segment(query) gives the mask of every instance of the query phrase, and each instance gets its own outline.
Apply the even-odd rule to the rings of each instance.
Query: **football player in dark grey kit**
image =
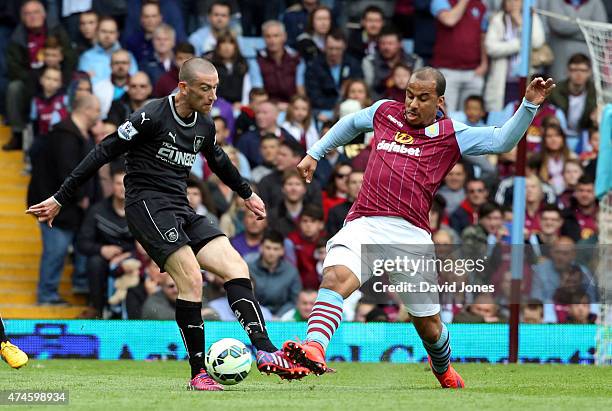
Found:
[[[307,369],[293,365],[269,340],[260,307],[254,296],[247,266],[238,253],[230,244],[226,236],[207,219],[196,214],[189,205],[186,195],[186,180],[198,152],[202,152],[213,172],[245,200],[246,207],[262,219],[266,216],[264,203],[241,176],[222,149],[215,143],[215,125],[208,114],[216,98],[216,92],[219,81],[217,71],[209,61],[194,57],[183,64],[179,74],[178,92],[165,98],[153,100],[135,112],[112,134],[95,147],[73,171],[54,195],[41,203],[32,206],[26,211],[50,226],[63,205],[72,200],[81,184],[88,180],[104,164],[126,152],[126,217],[131,232],[161,269],[169,273],[178,285],[179,294],[176,304],[176,320],[187,350],[191,367],[190,388],[198,390],[222,390],[221,386],[209,377],[204,368],[204,329],[201,315],[202,301],[202,281],[201,268],[208,270],[223,278],[229,304],[257,350],[257,361],[260,371],[277,374],[284,379],[300,378],[308,373]]]

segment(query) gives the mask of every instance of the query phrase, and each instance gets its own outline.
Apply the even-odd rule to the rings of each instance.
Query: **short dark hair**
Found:
[[[414,71],[412,76],[420,80],[429,80],[433,79],[436,84],[436,92],[439,96],[443,96],[445,92],[446,88],[446,80],[443,74],[437,69],[429,66],[425,66]]]
[[[326,35],[326,39],[331,37],[332,38],[336,40],[344,42],[346,45],[347,41],[346,36],[342,30],[338,28],[334,29],[333,29]]]
[[[297,143],[292,143],[286,140],[282,140],[280,144],[281,147],[286,147],[291,151],[293,156],[298,157],[304,157],[305,153],[304,149],[296,142]]]
[[[48,36],[44,43],[44,48],[49,49],[49,48],[54,49],[60,49],[61,52],[62,50],[62,45],[59,40],[56,36],[51,35],[49,36]]]
[[[475,182],[479,182],[483,184],[486,190],[487,188],[488,190],[486,183],[483,179],[475,178],[470,178],[465,181],[465,185],[466,189],[468,185]]]
[[[315,219],[315,220],[324,221],[324,213],[323,209],[319,206],[315,204],[306,204],[302,210],[300,214],[300,219],[304,217],[309,217]]]
[[[223,117],[219,115],[212,117],[213,121],[213,122],[218,120],[222,122],[227,130],[228,127],[227,120]]]
[[[227,7],[229,9],[230,15],[231,13],[231,7],[230,3],[226,0],[214,0],[214,2],[213,0],[208,8],[207,13],[207,14],[211,14],[214,7],[217,6]]]
[[[252,101],[255,96],[268,96],[268,92],[262,87],[253,87],[249,92],[249,101]]]
[[[153,5],[157,7],[159,12],[161,13],[161,8],[159,0],[143,0],[141,6],[141,13],[144,8],[149,5]]]
[[[577,184],[578,185],[590,185],[594,184],[594,179],[591,175],[585,174],[584,174],[578,179]]]
[[[278,137],[273,133],[269,132],[266,133],[260,137],[260,144],[267,140],[275,140],[279,141]]]
[[[543,304],[541,300],[533,298],[530,298],[522,307],[523,309],[528,308],[534,310],[538,309],[542,309],[543,311]]]
[[[592,65],[591,60],[588,56],[582,53],[576,53],[571,56],[568,61],[568,67],[573,64],[586,64],[590,69]]]
[[[491,202],[487,202],[480,207],[478,214],[480,219],[484,218],[496,211],[499,211],[501,214],[501,208],[496,204]]]
[[[305,186],[305,183],[297,170],[298,169],[291,168],[289,169],[284,171],[283,174],[282,178],[282,182],[283,186],[290,178],[296,177],[301,180]]]
[[[383,18],[384,20],[384,14],[383,10],[379,7],[374,5],[369,5],[371,6],[367,6],[362,13],[362,14],[361,18],[364,19],[368,13],[375,13],[380,14]]]
[[[553,204],[545,204],[542,208],[540,212],[540,215],[544,213],[545,212],[554,212],[560,215],[561,217],[561,211],[557,205]]]
[[[284,238],[282,234],[278,231],[274,230],[267,230],[264,234],[263,236],[262,243],[267,240],[268,241],[279,244],[284,245]]]
[[[118,28],[119,26],[116,19],[114,17],[108,15],[102,16],[101,16],[98,21],[98,29],[102,23],[106,21],[112,21],[117,27]]]
[[[181,42],[176,45],[175,50],[176,53],[182,53],[195,55],[195,49],[191,43],[187,42]]]
[[[395,36],[401,43],[402,39],[402,35],[400,31],[393,25],[392,24],[388,24],[383,27],[380,32],[378,37],[379,39],[384,36]]]
[[[467,105],[468,100],[469,101],[477,101],[484,109],[485,104],[484,102],[484,98],[480,95],[469,95],[464,101],[464,106]]]

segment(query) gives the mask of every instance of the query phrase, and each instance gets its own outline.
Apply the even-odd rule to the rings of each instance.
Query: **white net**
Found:
[[[612,365],[612,293],[608,290],[612,290],[612,240],[612,190],[600,200],[599,206],[598,227],[599,259],[597,267],[597,279],[601,295],[598,322],[596,362],[602,365]],[[540,9],[533,9],[536,13],[550,18],[573,22],[579,27],[586,41],[592,63],[593,77],[597,95],[597,99],[600,113],[606,103],[612,103],[612,24],[590,21],[574,18]],[[599,138],[603,139],[612,137],[602,133]],[[600,160],[603,158],[600,150]],[[598,116],[602,122],[602,117]]]

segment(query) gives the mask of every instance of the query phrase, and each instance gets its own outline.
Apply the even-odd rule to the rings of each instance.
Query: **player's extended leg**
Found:
[[[0,355],[3,360],[13,368],[18,369],[26,365],[28,361],[28,357],[26,353],[25,353],[16,346],[10,343],[6,335],[3,322],[0,316]]]
[[[191,380],[189,384],[189,389],[208,391],[222,391],[222,386],[215,382],[205,371],[203,351],[204,351],[204,325],[201,314],[202,306],[202,276],[199,265],[193,252],[189,246],[183,246],[169,256],[164,266],[164,270],[174,279],[179,293],[176,302],[176,320],[187,351],[191,368]]]
[[[201,267],[223,278],[229,304],[237,319],[245,330],[251,342],[257,348],[257,359],[258,369],[263,372],[276,374],[285,379],[295,379],[303,377],[309,373],[308,369],[291,363],[282,351],[278,350],[269,339],[260,306],[254,295],[247,265],[225,236],[219,236],[207,243],[197,254],[197,259]]]
[[[449,332],[445,325],[441,320],[439,314],[432,315],[434,316],[418,317],[413,316],[413,323],[419,335],[428,354],[430,365],[434,374],[443,388],[465,388],[464,382],[460,375],[455,371],[450,362],[451,353]]]
[[[283,350],[294,362],[307,368],[314,373],[318,375],[325,373],[327,369],[325,361],[325,352],[332,337],[342,321],[343,305],[344,300],[360,287],[360,282],[357,277],[347,266],[336,265],[325,268],[317,298],[308,320],[308,330],[306,339],[304,343],[297,341],[286,341],[283,346]]]

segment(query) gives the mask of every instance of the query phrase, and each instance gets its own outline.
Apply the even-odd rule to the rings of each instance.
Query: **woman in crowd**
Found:
[[[325,45],[325,37],[333,28],[332,10],[328,7],[322,5],[317,7],[309,14],[306,31],[297,37],[297,43],[296,47],[300,54],[306,62],[310,62],[323,53]]]
[[[322,194],[322,202],[325,221],[327,221],[327,216],[330,209],[346,201],[348,189],[348,178],[353,168],[347,163],[337,163],[334,168],[326,189]]]
[[[319,138],[319,134],[314,124],[310,101],[307,97],[299,95],[295,95],[290,100],[287,110],[286,119],[281,126],[306,150],[310,149]]]
[[[538,174],[542,181],[549,183],[554,189],[556,194],[560,194],[564,188],[563,171],[565,162],[576,156],[570,152],[566,142],[566,135],[563,129],[557,125],[550,125],[544,129],[543,136],[542,150],[540,154],[541,164]]]

